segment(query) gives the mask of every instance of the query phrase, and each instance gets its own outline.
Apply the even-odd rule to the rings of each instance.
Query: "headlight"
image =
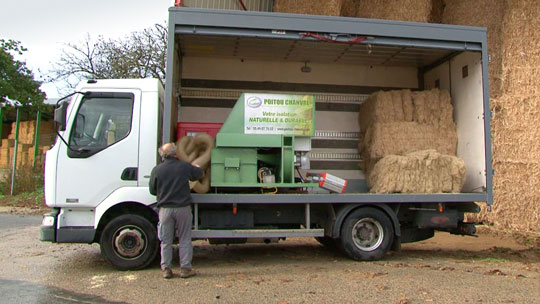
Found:
[[[53,226],[55,221],[55,218],[53,216],[45,215],[42,220],[42,226]]]

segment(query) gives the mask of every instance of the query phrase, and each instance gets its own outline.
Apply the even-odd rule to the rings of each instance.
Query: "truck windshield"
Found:
[[[96,152],[110,146],[128,136],[131,129],[132,114],[133,108],[133,94],[122,94],[124,93],[108,94],[92,94],[84,97],[78,110],[70,137],[69,143],[70,147],[76,150],[83,149]]]

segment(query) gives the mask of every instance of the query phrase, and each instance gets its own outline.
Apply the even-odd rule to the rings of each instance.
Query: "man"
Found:
[[[173,275],[171,266],[173,250],[172,245],[175,234],[175,227],[179,242],[179,251],[181,272],[179,277],[186,278],[196,275],[192,268],[192,245],[191,241],[192,215],[191,207],[192,199],[190,193],[189,180],[195,181],[203,177],[203,170],[196,165],[189,164],[178,159],[176,155],[176,147],[174,143],[168,143],[159,148],[158,152],[164,161],[153,169],[151,174],[149,187],[150,193],[157,196],[157,205],[159,211],[158,237],[161,242],[161,268],[165,279],[170,279]]]

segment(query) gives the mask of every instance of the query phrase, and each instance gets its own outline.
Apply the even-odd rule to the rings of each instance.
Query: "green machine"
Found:
[[[216,137],[216,147],[212,150],[211,161],[211,186],[216,187],[315,187],[319,184],[295,181],[295,168],[309,169],[309,153],[311,149],[311,139],[315,131],[315,98],[311,95],[292,95],[253,93],[244,93],[240,97]]]

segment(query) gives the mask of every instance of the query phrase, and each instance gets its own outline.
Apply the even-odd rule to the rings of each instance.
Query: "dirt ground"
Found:
[[[222,245],[212,246],[203,241],[194,241],[194,266],[199,275],[189,279],[174,278],[165,281],[157,264],[140,271],[117,271],[110,267],[101,256],[98,245],[41,243],[39,239],[39,221],[34,225],[18,228],[0,229],[0,263],[2,267],[0,279],[15,280],[39,284],[87,295],[93,295],[105,300],[132,303],[333,303],[531,303],[540,299],[540,248],[532,248],[518,244],[513,238],[492,234],[481,228],[478,238],[455,236],[445,233],[437,233],[433,239],[413,244],[405,244],[401,252],[389,253],[384,259],[374,262],[354,262],[336,251],[325,248],[312,239],[293,238],[277,244]]]

